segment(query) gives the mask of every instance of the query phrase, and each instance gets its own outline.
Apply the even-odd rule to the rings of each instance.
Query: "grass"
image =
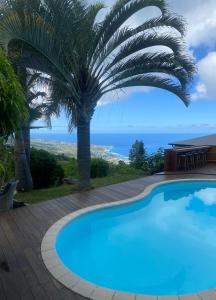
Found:
[[[49,188],[46,189],[34,190],[30,192],[19,192],[14,196],[15,200],[24,202],[30,204],[32,204],[49,200],[68,195],[74,192],[72,188],[72,186],[66,185],[61,185],[61,186]]]
[[[15,195],[16,200],[31,204],[37,203],[53,199],[69,195],[70,194],[77,192],[76,186],[68,185],[65,184],[60,186],[56,187],[47,188],[47,189],[34,190],[30,192],[20,192]],[[130,173],[121,174],[115,173],[117,174],[108,175],[107,177],[92,179],[92,184],[93,188],[97,188],[114,184],[131,180],[143,177],[144,173],[140,170],[136,170]]]

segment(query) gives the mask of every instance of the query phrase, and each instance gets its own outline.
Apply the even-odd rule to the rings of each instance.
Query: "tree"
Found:
[[[162,172],[164,169],[164,150],[161,148],[159,148],[157,152],[148,156],[147,161],[147,166],[150,173],[153,174],[158,172]]]
[[[28,112],[28,117],[20,123],[20,129],[15,135],[15,176],[18,181],[17,189],[23,191],[30,191],[33,187],[33,181],[31,173],[30,164],[30,131],[32,122],[41,118],[42,118],[46,105],[40,102],[38,104],[38,97],[45,97],[45,92],[35,91],[35,86],[43,80],[40,73],[32,73],[22,68],[23,69],[18,69],[18,73],[21,79],[22,84],[26,97],[26,109]]]
[[[63,106],[67,113],[69,121],[69,130],[77,126],[78,155],[77,153],[80,182],[80,187],[87,187],[90,183],[90,123],[98,102],[106,93],[134,86],[149,86],[164,89],[175,94],[188,106],[189,101],[187,87],[194,73],[194,63],[184,45],[185,22],[181,17],[170,13],[165,0],[117,0],[102,22],[97,22],[98,13],[105,7],[101,2],[87,6],[83,0],[2,0],[0,8],[1,12],[0,23],[0,43],[9,50],[15,46],[19,51],[15,59],[17,64],[48,74],[50,78],[51,102],[57,114]],[[155,6],[160,10],[161,14],[146,21],[135,28],[131,28],[126,25],[128,20],[136,13],[150,6]],[[165,46],[170,51],[158,51],[156,46]]]
[[[30,170],[30,167],[27,160],[23,135],[22,129],[21,129],[15,133],[15,177],[18,181],[17,190],[22,191],[28,191],[32,190],[33,186],[33,182]]]
[[[146,152],[145,150],[143,141],[140,141],[136,140],[134,144],[133,144],[129,154],[129,158],[130,164],[131,166],[137,169],[141,169],[145,168],[146,158],[147,160]]]
[[[26,155],[28,164],[30,165],[30,130],[34,128],[35,127],[31,127],[33,122],[43,118],[44,117],[47,123],[50,123],[50,119],[45,116],[45,112],[49,109],[47,105],[45,100],[46,94],[44,91],[40,91],[39,89],[46,79],[43,77],[41,73],[33,72],[34,73],[29,72],[27,76],[26,87],[26,92],[28,117],[22,127],[22,131],[24,142]],[[38,101],[38,98],[40,98],[40,101]]]
[[[27,116],[27,112],[25,108],[25,97],[22,88],[12,67],[4,53],[0,48],[0,139],[7,139],[7,137],[15,132],[19,127],[21,121]]]
[[[20,122],[27,117],[27,112],[25,108],[25,97],[21,85],[18,80],[13,68],[7,58],[2,49],[0,49],[0,187],[8,178],[8,174],[12,175],[11,174],[11,166],[10,164],[11,160],[11,156],[10,151],[6,149],[5,142],[11,134],[19,130]]]

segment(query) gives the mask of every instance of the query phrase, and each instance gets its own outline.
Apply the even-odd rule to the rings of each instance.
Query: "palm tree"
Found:
[[[83,0],[1,0],[0,33],[0,43],[10,51],[15,45],[20,50],[16,60],[17,64],[43,72],[50,76],[51,102],[57,114],[62,107],[66,110],[69,121],[69,129],[77,127],[78,152],[77,156],[81,187],[87,187],[90,183],[90,123],[98,102],[104,95],[113,91],[134,86],[149,86],[164,89],[176,95],[188,106],[189,100],[187,87],[194,73],[194,63],[188,53],[184,44],[185,23],[182,18],[170,12],[165,0],[117,0],[102,22],[97,21],[98,14],[105,6],[100,2],[87,6]],[[149,6],[156,6],[162,14],[145,21],[134,29],[127,25],[129,19],[136,13]],[[170,51],[159,50],[157,46],[165,47]]]
[[[41,86],[47,80],[41,75],[43,74],[35,72],[33,73],[29,73],[27,77],[27,83],[26,87],[27,95],[27,105],[28,117],[26,121],[24,123],[22,127],[22,133],[24,141],[26,155],[28,163],[30,167],[30,131],[31,129],[42,128],[40,127],[32,127],[32,123],[40,119],[44,118],[47,123],[50,123],[50,121],[45,115],[45,111],[48,111],[49,109],[47,105],[45,100],[46,94],[44,91],[39,90]],[[40,97],[40,101],[38,101],[39,99]]]
[[[33,189],[33,180],[31,175],[30,164],[30,136],[31,124],[35,121],[44,117],[44,113],[48,108],[46,104],[41,101],[37,101],[40,96],[43,101],[47,93],[35,90],[45,79],[40,73],[22,70],[22,84],[24,88],[26,96],[26,109],[28,112],[28,117],[22,122],[20,130],[15,134],[15,175],[18,182],[17,190],[27,191]]]

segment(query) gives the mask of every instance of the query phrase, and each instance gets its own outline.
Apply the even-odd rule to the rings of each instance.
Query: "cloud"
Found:
[[[114,102],[125,100],[127,100],[130,96],[131,94],[143,92],[144,93],[150,92],[153,89],[150,87],[133,87],[122,90],[119,90],[105,94],[98,103],[98,107],[110,104]]]
[[[216,74],[216,51],[212,52],[209,52],[208,55],[199,61],[198,64],[199,81],[196,87],[196,89],[193,95],[192,96],[192,100],[198,100],[202,99],[211,100],[216,100],[216,86],[215,82]]]
[[[201,201],[207,206],[211,206],[216,204],[216,195],[215,188],[209,188],[207,189],[202,189],[194,194],[195,196],[196,197]]]
[[[190,46],[197,47],[201,45],[214,46],[216,41],[215,37],[216,27],[216,17],[215,0],[168,0],[168,2],[172,11],[179,14],[184,16],[188,24],[188,31],[186,39]],[[153,16],[158,13],[156,9],[148,8],[135,15],[131,19],[131,24],[135,25],[135,23],[139,24],[145,19]],[[104,2],[107,7],[107,11],[115,2],[115,0],[104,0]],[[93,3],[97,1],[92,0],[88,0],[89,3]],[[104,9],[104,13],[100,14],[103,15],[106,11]]]
[[[184,0],[178,1],[180,0],[169,0],[170,4],[173,10],[174,11],[184,16],[187,21],[188,25],[188,31],[186,39],[190,46],[195,47],[202,45],[208,46],[209,47],[213,47],[215,44],[216,21],[216,17],[215,0]]]

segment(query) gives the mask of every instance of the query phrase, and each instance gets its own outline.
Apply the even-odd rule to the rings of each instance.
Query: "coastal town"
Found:
[[[72,157],[76,158],[77,156],[77,144],[75,143],[71,143],[52,141],[40,139],[32,139],[31,143],[33,147],[39,150],[42,149],[56,155],[63,155],[66,157]],[[112,153],[112,146],[91,145],[91,156],[97,158],[102,158],[108,160],[109,162],[118,163],[121,159],[125,162],[129,161],[128,160],[122,156]]]

